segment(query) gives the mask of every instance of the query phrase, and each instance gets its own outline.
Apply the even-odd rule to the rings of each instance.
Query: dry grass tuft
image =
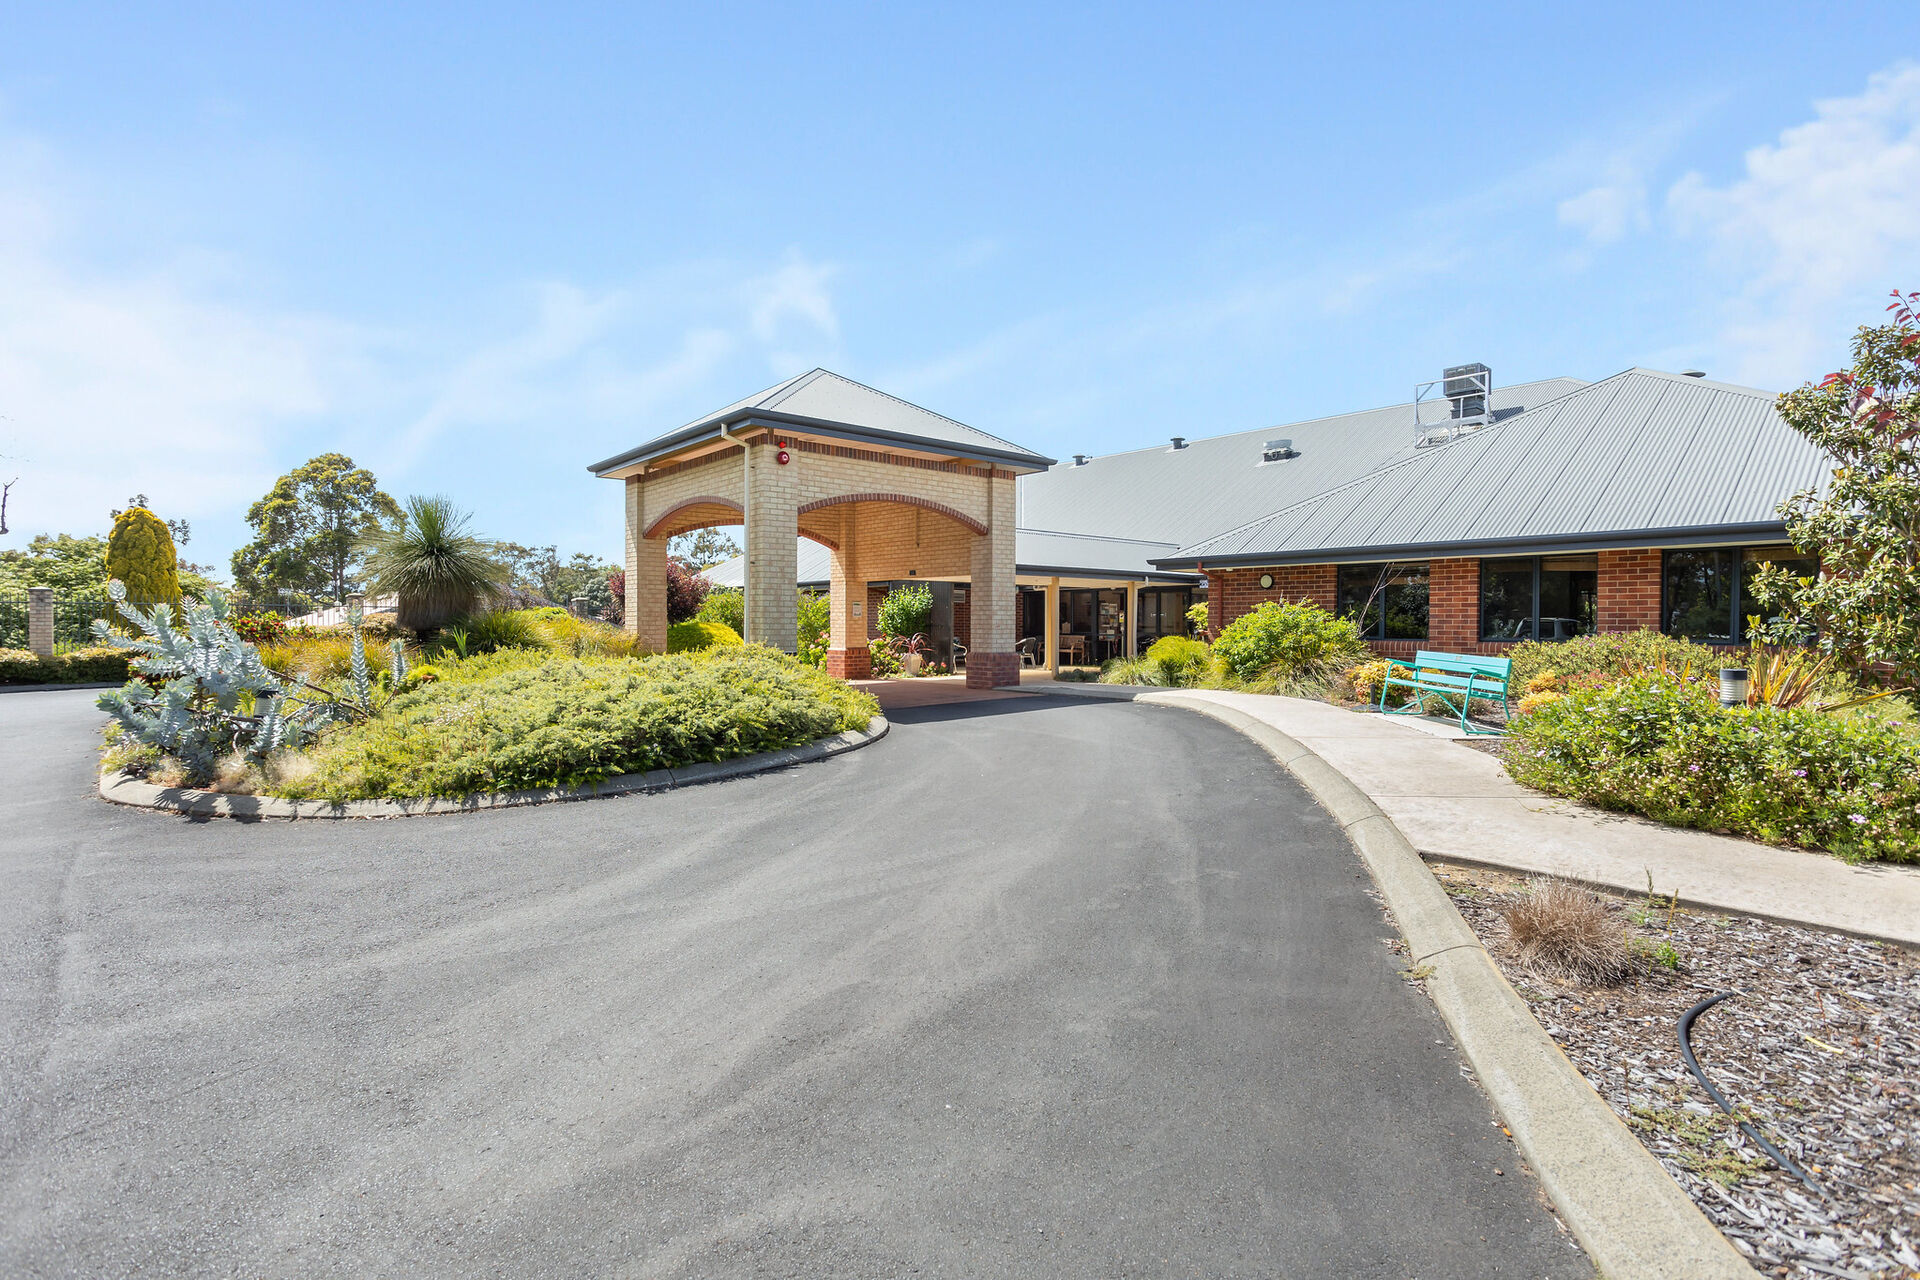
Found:
[[[1546,975],[1598,986],[1617,984],[1627,976],[1630,960],[1621,924],[1614,919],[1605,901],[1596,894],[1566,881],[1543,878],[1530,881],[1526,892],[1504,908],[1502,913],[1522,964]]]

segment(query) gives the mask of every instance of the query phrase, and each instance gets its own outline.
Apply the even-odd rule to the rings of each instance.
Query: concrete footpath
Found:
[[[1201,700],[1233,708],[1276,728],[1306,746],[1357,785],[1386,814],[1424,858],[1558,876],[1628,893],[1646,893],[1649,874],[1656,892],[1692,905],[1837,930],[1920,948],[1920,867],[1879,864],[1851,866],[1834,857],[1674,827],[1550,798],[1516,784],[1494,757],[1460,744],[1460,731],[1435,719],[1381,716],[1302,699],[1209,690],[1144,690],[1037,680],[1029,676],[1023,686],[1171,704]]]

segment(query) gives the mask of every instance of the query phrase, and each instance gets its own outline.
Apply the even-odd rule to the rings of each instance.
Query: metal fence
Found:
[[[118,620],[114,602],[105,595],[68,595],[54,594],[54,644],[57,651],[90,645],[94,619]],[[345,608],[324,597],[294,592],[252,594],[227,592],[231,616],[249,613],[275,612],[288,619],[309,617],[322,626],[329,621],[344,622]],[[0,648],[24,649],[29,646],[29,595],[24,591],[0,593]]]

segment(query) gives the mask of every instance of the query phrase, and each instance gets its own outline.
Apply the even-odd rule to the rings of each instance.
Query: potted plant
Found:
[[[924,634],[915,634],[904,641],[901,659],[903,669],[908,676],[918,676],[926,664],[930,651],[928,639]]]

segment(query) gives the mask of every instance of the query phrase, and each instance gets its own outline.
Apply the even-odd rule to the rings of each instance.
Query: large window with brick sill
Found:
[[[1817,574],[1819,561],[1806,557],[1791,545],[1725,549],[1676,549],[1663,552],[1662,629],[1670,635],[1709,644],[1737,645],[1745,641],[1748,617],[1772,617],[1751,598],[1751,584],[1759,569],[1772,562],[1798,577]]]
[[[1428,637],[1430,597],[1428,564],[1414,563],[1339,565],[1336,596],[1339,615],[1353,619],[1363,638],[1374,640],[1410,639],[1423,640]]]
[[[1595,632],[1598,608],[1598,555],[1559,556],[1483,559],[1480,563],[1480,640],[1489,641],[1562,640]]]

